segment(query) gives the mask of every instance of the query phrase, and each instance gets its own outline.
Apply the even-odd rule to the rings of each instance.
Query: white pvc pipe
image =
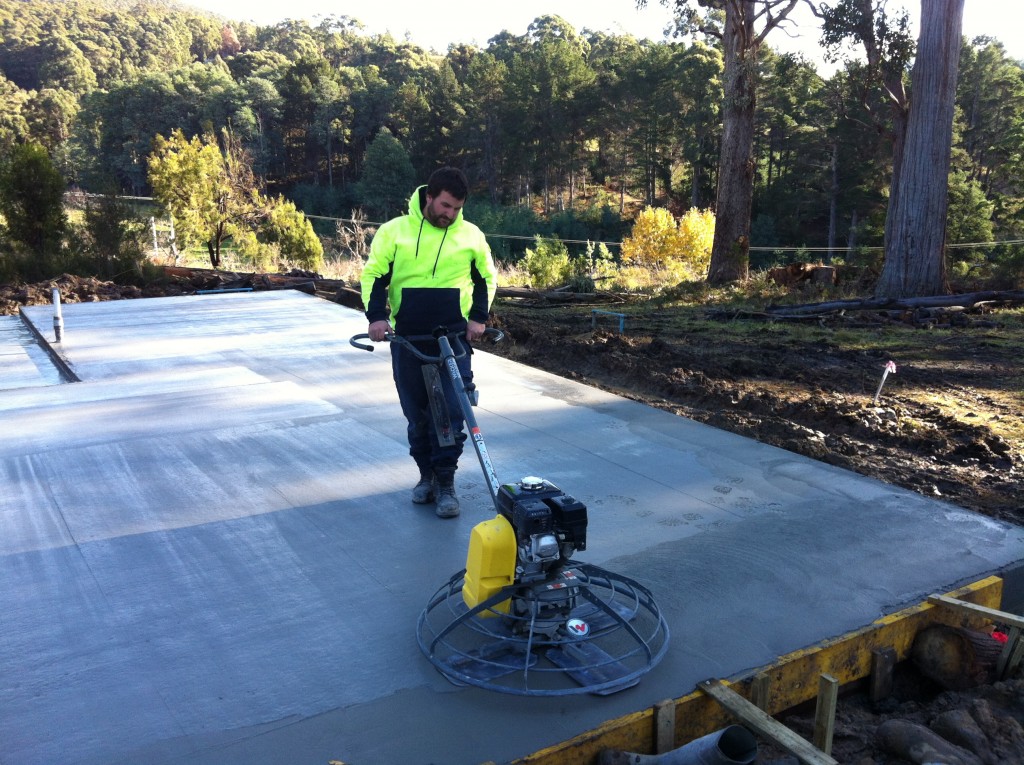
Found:
[[[62,340],[64,326],[61,307],[61,301],[59,288],[52,288],[52,300],[54,307],[53,325],[54,329],[55,342],[60,343]]]

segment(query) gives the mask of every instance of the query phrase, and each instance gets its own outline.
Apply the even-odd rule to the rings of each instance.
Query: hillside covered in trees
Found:
[[[243,147],[260,182],[310,216],[348,217],[356,207],[378,221],[402,209],[410,189],[441,161],[464,167],[476,189],[469,212],[487,233],[526,237],[491,241],[498,257],[513,261],[536,233],[568,239],[620,241],[640,206],[664,206],[676,213],[714,205],[722,124],[723,56],[719,42],[698,34],[693,41],[656,42],[574,28],[557,15],[539,17],[525,30],[502,32],[481,48],[458,44],[442,55],[367,29],[356,19],[338,15],[318,22],[288,21],[265,27],[218,18],[173,3],[117,0],[0,0],[0,152],[29,141],[43,145],[65,181],[86,191],[151,196],[146,164],[158,137],[220,135],[226,128]],[[900,119],[891,82],[907,83],[913,40],[888,58],[848,64],[826,80],[806,61],[772,52],[769,39],[758,55],[751,266],[795,258],[799,247],[867,248],[881,246],[893,159],[893,121]],[[959,70],[947,244],[1020,239],[1024,233],[1024,70],[996,40],[963,40]],[[954,275],[1023,258],[1011,248],[950,248]]]

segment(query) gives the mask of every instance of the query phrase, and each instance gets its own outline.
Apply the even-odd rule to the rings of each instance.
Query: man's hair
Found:
[[[434,171],[430,176],[427,183],[427,194],[435,198],[443,191],[448,191],[456,200],[465,200],[468,195],[468,182],[466,176],[460,169],[452,167],[443,167]]]

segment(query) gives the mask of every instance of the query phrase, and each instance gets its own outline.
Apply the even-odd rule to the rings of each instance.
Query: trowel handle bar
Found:
[[[439,355],[433,356],[423,353],[413,344],[414,342],[433,341],[437,339],[434,335],[401,336],[391,333],[387,333],[384,338],[390,342],[399,343],[420,360],[429,363],[440,363],[444,357]],[[369,334],[363,333],[350,337],[350,344],[354,347],[372,352],[374,349],[372,345],[361,343],[356,341],[369,338]],[[485,328],[484,335],[493,338],[494,343],[504,339],[504,333],[494,328]],[[443,333],[450,341],[465,336],[465,331]],[[453,357],[460,358],[466,354],[464,349]]]

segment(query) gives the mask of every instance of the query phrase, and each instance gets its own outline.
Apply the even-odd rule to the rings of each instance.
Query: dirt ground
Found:
[[[694,307],[630,306],[610,309],[626,314],[621,332],[615,316],[591,313],[593,305],[547,307],[509,300],[496,302],[492,323],[506,332],[507,339],[489,351],[718,427],[965,507],[1002,521],[1023,525],[1024,499],[1024,370],[1021,365],[1021,319],[1008,331],[997,313],[961,317],[947,326],[901,326],[888,319],[865,332],[862,322],[852,331],[849,317],[798,332],[780,323],[710,319]],[[906,763],[1024,763],[1024,680],[1013,678],[964,691],[946,691],[906,667],[900,669],[894,697],[873,706],[857,691],[841,696],[832,755],[840,762],[858,765],[902,765]],[[52,283],[0,287],[0,313],[15,314],[20,305],[50,303],[52,286],[59,286],[65,303],[179,294],[226,284],[223,278],[166,278],[142,288],[64,276]],[[881,742],[880,727],[886,720],[901,720],[944,731],[963,748],[941,754],[926,748],[898,753]],[[809,739],[813,733],[813,711],[796,710],[785,723]],[[790,762],[783,752],[764,747],[758,762]],[[890,359],[897,365],[874,402],[885,366]],[[324,297],[343,294],[334,284],[328,290],[315,288]]]
[[[492,350],[525,363],[733,432],[931,496],[1019,526],[1023,520],[1024,375],[1019,331],[1000,328],[998,314],[960,316],[948,326],[873,324],[862,318],[855,334],[844,327],[849,317],[802,332],[760,321],[709,321],[691,308],[615,308],[626,313],[621,333],[616,316],[591,313],[591,308],[499,305],[494,323],[509,336]],[[1024,681],[1013,678],[964,691],[946,691],[908,665],[900,668],[894,695],[875,705],[857,688],[842,696],[837,713],[832,755],[840,762],[858,765],[903,765],[907,763],[1024,763]],[[963,746],[945,751],[921,745],[925,733],[914,728],[915,749],[899,749],[881,726],[889,719],[940,730]],[[793,711],[783,722],[810,741],[814,734],[814,709]],[[758,762],[793,762],[784,751],[762,746]],[[897,360],[896,373],[888,375],[875,405],[875,397],[888,360]]]

